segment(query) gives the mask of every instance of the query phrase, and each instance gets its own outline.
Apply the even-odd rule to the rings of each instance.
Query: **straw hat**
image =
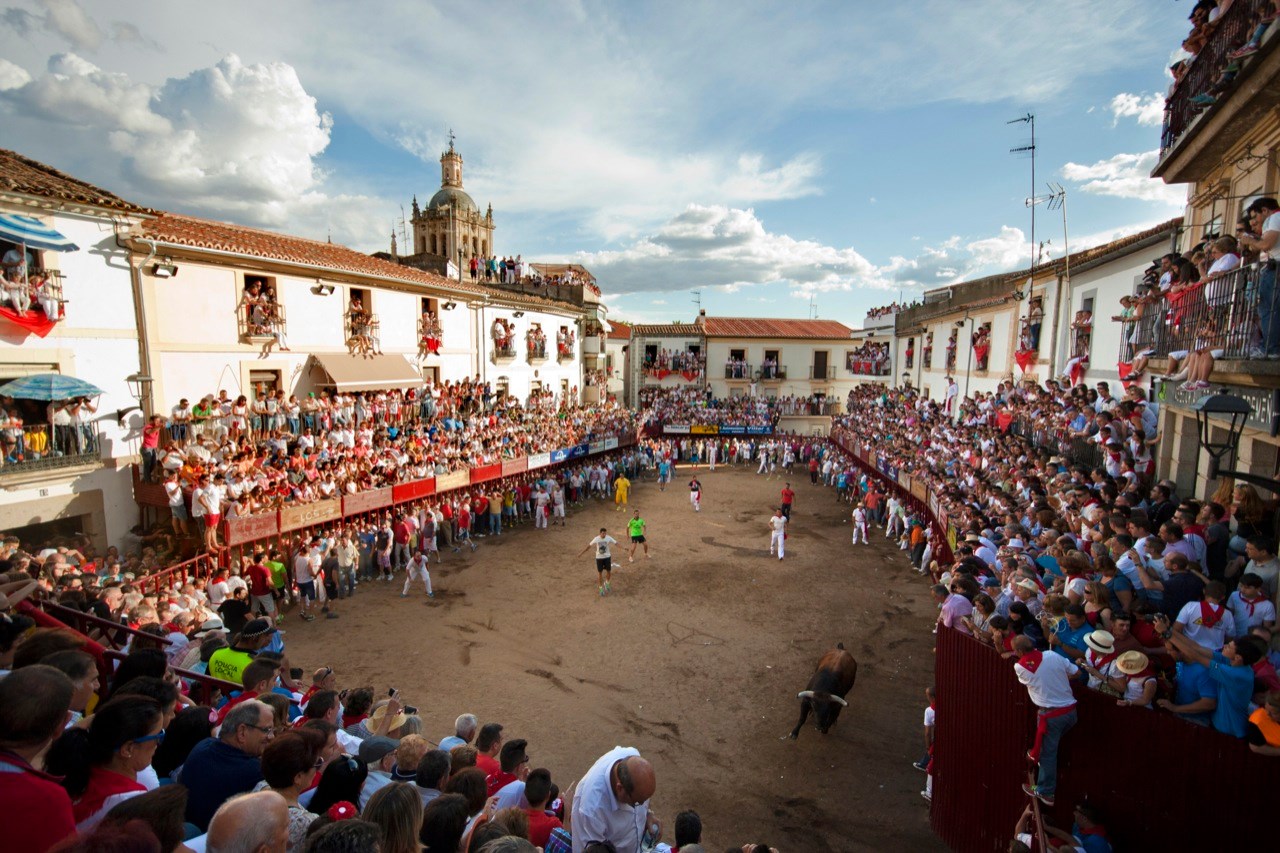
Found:
[[[1123,673],[1129,675],[1136,675],[1148,668],[1149,662],[1148,658],[1144,653],[1137,651],[1129,651],[1119,656],[1116,661],[1116,668]]]
[[[1093,631],[1086,636],[1084,642],[1091,649],[1103,655],[1108,655],[1114,653],[1114,637],[1110,632],[1100,629]]]
[[[366,724],[367,728],[371,731],[377,731],[386,715],[388,705],[382,704],[371,713]],[[408,715],[401,711],[396,714],[392,721],[388,731],[393,731],[403,726],[408,719]]]

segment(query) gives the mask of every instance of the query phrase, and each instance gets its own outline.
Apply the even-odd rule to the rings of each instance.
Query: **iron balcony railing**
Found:
[[[752,378],[752,365],[742,362],[738,362],[725,365],[724,375],[725,379],[748,380]]]
[[[835,378],[835,368],[831,365],[821,366],[813,365],[810,369],[810,380],[830,380]]]
[[[242,342],[247,343],[258,342],[269,339],[282,339],[287,331],[285,308],[283,304],[278,302],[245,303],[237,313],[238,321],[238,335]]]
[[[783,365],[771,364],[762,365],[760,372],[762,380],[767,382],[774,381],[781,381],[787,379],[787,367]]]
[[[100,435],[95,424],[62,425],[36,424],[0,426],[0,445],[4,449],[0,461],[0,475],[29,471],[41,471],[100,462]]]
[[[493,359],[514,359],[516,355],[514,343],[509,341],[504,344],[494,341],[492,352]]]
[[[344,314],[344,322],[346,334],[349,341],[357,339],[372,340],[377,340],[380,329],[380,321],[376,316],[366,312],[350,311]]]
[[[887,358],[852,358],[847,365],[849,372],[855,375],[864,375],[885,376],[891,374],[891,366]]]
[[[547,357],[546,344],[545,338],[540,340],[526,340],[527,357],[530,361],[537,360],[545,360]]]
[[[1140,304],[1140,315],[1123,323],[1120,362],[1130,363],[1138,356],[1165,357],[1174,352],[1203,350],[1222,351],[1218,358],[1239,359],[1262,355],[1262,331],[1264,319],[1270,325],[1280,320],[1280,304],[1273,284],[1265,302],[1260,287],[1267,263],[1256,263],[1180,289]],[[1271,281],[1276,277],[1272,260]]]
[[[1226,86],[1232,85],[1232,81],[1221,83],[1224,73],[1232,62],[1228,54],[1244,45],[1253,33],[1257,14],[1275,11],[1272,0],[1236,0],[1218,19],[1208,40],[1198,53],[1190,59],[1184,75],[1167,99],[1161,141],[1161,157],[1175,145],[1202,111],[1211,108],[1213,104],[1197,103],[1194,99],[1202,95],[1212,95],[1220,98],[1228,93]],[[1245,69],[1241,66],[1231,73],[1235,82]]]

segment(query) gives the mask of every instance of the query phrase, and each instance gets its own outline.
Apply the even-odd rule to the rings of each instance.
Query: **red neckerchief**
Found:
[[[1251,618],[1254,614],[1256,605],[1267,600],[1265,596],[1260,596],[1256,599],[1250,599],[1246,598],[1242,595],[1239,595],[1239,600],[1248,607],[1248,614]]]
[[[1218,609],[1215,613],[1212,605],[1207,599],[1200,601],[1201,621],[1202,625],[1206,628],[1213,628],[1221,621],[1227,611],[1226,607],[1222,605],[1218,605]]]
[[[1095,659],[1094,656],[1098,654],[1095,650],[1091,649],[1088,654],[1092,666],[1099,671],[1108,664],[1115,660],[1118,656],[1120,652],[1114,652],[1107,654]]]
[[[1095,836],[1103,838],[1106,838],[1106,832],[1104,827],[1100,826],[1095,826],[1088,829],[1084,829],[1077,824],[1074,828],[1077,834],[1084,836]]]
[[[1031,650],[1017,660],[1017,664],[1033,673],[1037,671],[1043,660],[1043,653],[1038,650]]]

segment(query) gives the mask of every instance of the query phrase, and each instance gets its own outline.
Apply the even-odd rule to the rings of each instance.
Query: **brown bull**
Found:
[[[845,697],[853,687],[856,679],[858,664],[851,654],[844,650],[843,643],[838,643],[837,648],[824,654],[809,682],[807,689],[797,694],[802,703],[799,720],[789,737],[796,740],[811,711],[815,714],[817,728],[825,735],[836,721],[842,708],[848,705]]]

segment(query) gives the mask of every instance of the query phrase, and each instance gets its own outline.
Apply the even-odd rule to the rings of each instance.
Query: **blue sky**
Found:
[[[615,316],[650,321],[691,318],[696,287],[709,314],[807,317],[812,296],[820,316],[860,326],[865,309],[923,289],[1029,263],[1029,162],[1007,152],[1027,140],[1027,127],[1005,122],[1030,111],[1037,115],[1039,193],[1050,179],[1067,187],[1073,249],[1146,227],[1180,212],[1182,191],[1145,178],[1156,156],[1166,69],[1186,32],[1189,4],[1146,0],[923,0],[899,4],[852,0],[830,3],[524,2],[223,2],[217,7],[186,1],[19,0],[0,12],[0,109],[5,145],[149,205],[347,243],[368,252],[386,248],[401,205],[428,198],[439,185],[438,159],[452,127],[466,162],[465,186],[479,204],[495,206],[497,250],[531,259],[580,261],[596,272]],[[1062,253],[1062,220],[1042,210],[1035,235]]]

